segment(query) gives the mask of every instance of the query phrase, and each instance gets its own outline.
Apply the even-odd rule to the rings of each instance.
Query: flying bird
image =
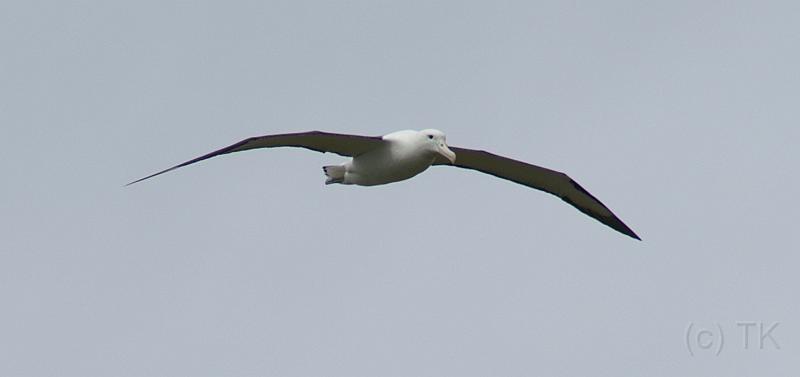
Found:
[[[434,165],[452,166],[479,171],[485,173],[555,195],[584,213],[617,231],[638,240],[642,239],[602,203],[567,175],[563,173],[479,150],[453,147],[447,147],[445,133],[433,128],[420,131],[408,130],[395,132],[382,136],[366,136],[332,133],[317,131],[270,135],[248,138],[234,144],[131,182],[127,186],[194,163],[224,154],[261,148],[284,147],[299,147],[325,153],[329,152],[353,158],[339,165],[324,166],[323,170],[327,178],[324,183],[369,186],[380,185],[405,180],[413,177]]]

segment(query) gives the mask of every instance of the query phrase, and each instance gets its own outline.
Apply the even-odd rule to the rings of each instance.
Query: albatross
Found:
[[[261,148],[286,147],[297,147],[325,153],[331,152],[351,159],[339,165],[324,166],[323,171],[327,178],[324,184],[336,184],[370,186],[386,184],[409,179],[433,166],[453,166],[482,172],[555,195],[587,215],[617,231],[638,240],[639,236],[625,224],[601,202],[566,174],[481,150],[453,147],[448,146],[443,132],[432,128],[420,131],[408,130],[398,131],[382,136],[364,136],[316,131],[269,135],[248,138],[236,143],[131,182],[127,186],[215,156]]]

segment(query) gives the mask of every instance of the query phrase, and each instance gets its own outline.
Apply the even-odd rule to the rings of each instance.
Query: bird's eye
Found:
[[[428,135],[429,140],[430,139],[433,139],[433,135]]]

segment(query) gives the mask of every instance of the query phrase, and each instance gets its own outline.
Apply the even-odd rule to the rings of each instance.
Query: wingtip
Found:
[[[128,183],[123,186],[124,187],[128,187],[145,179],[147,179],[148,178],[143,178],[141,179],[135,180]]]
[[[163,173],[164,172],[160,172],[155,174],[154,174],[138,179],[128,183],[123,186],[126,187],[127,187],[140,182],[148,179]]]
[[[636,240],[641,241],[643,241],[642,240],[633,230],[626,226],[625,225],[623,229],[617,229],[617,230],[626,235]],[[624,223],[621,224],[624,225]]]
[[[617,222],[616,226],[610,225],[612,224],[606,224],[609,225],[616,230],[636,240],[641,241],[643,240],[631,229],[615,216],[615,222]]]

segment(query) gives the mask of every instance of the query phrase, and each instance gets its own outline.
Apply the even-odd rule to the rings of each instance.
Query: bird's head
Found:
[[[455,163],[456,155],[452,150],[450,150],[446,143],[446,135],[441,131],[433,129],[428,129],[420,131],[420,132],[428,149],[437,155],[440,155],[445,158],[451,163]]]

